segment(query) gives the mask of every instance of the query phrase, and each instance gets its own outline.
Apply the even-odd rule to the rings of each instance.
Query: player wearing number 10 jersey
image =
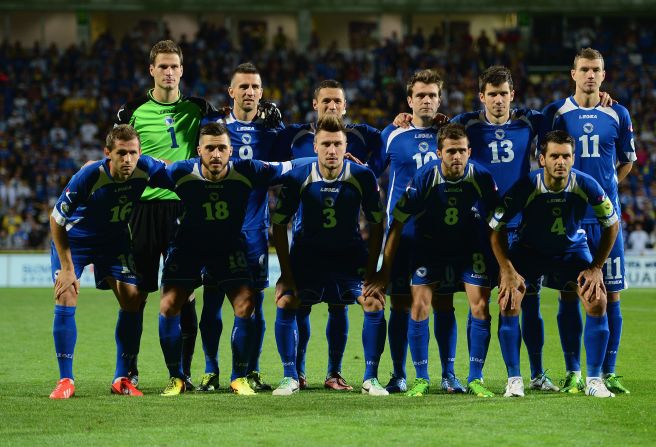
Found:
[[[575,150],[574,168],[592,176],[602,187],[614,206],[617,214],[621,215],[618,197],[618,183],[627,175],[636,159],[631,121],[628,110],[619,104],[606,107],[599,105],[599,91],[605,76],[603,56],[596,50],[585,47],[576,55],[571,73],[577,88],[574,95],[551,104],[545,108],[544,132],[554,129],[566,131],[573,137],[576,145]],[[609,390],[618,393],[627,392],[615,375],[615,366],[622,328],[622,317],[620,309],[620,291],[626,288],[623,239],[620,231],[603,268],[604,281],[608,294],[608,315],[610,336],[603,366],[604,377]],[[561,300],[561,309],[559,313],[559,324],[568,373],[568,379],[579,373],[582,324],[578,301],[568,302]],[[599,248],[602,231],[590,206],[583,222],[590,250],[594,252]],[[575,323],[567,323],[571,317]]]

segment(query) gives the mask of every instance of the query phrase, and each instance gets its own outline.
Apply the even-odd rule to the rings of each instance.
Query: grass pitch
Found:
[[[77,312],[78,338],[75,356],[76,396],[68,401],[52,401],[47,397],[59,378],[51,333],[53,306],[50,289],[1,289],[0,300],[3,312],[0,333],[3,366],[0,370],[0,445],[125,445],[152,446],[215,445],[424,445],[656,445],[653,417],[656,413],[655,386],[656,359],[650,354],[656,331],[656,290],[632,290],[623,293],[624,330],[617,370],[632,393],[612,399],[597,399],[580,395],[563,395],[529,391],[524,399],[504,399],[505,369],[494,332],[485,369],[486,382],[499,396],[489,400],[466,395],[449,396],[438,393],[440,370],[435,338],[430,343],[430,372],[433,379],[433,395],[413,399],[398,395],[378,399],[358,393],[364,367],[361,340],[362,311],[356,305],[350,309],[350,337],[343,365],[343,374],[356,390],[350,394],[323,390],[327,353],[325,337],[326,305],[315,306],[312,315],[312,336],[308,352],[308,378],[311,389],[288,398],[272,397],[269,392],[248,398],[227,393],[231,357],[229,343],[232,319],[228,303],[224,309],[224,329],[220,347],[221,391],[211,394],[189,393],[173,399],[158,396],[168,379],[157,336],[157,297],[153,294],[147,307],[140,359],[141,388],[146,394],[142,399],[109,395],[115,360],[114,329],[118,306],[111,294],[83,288]],[[545,291],[541,301],[546,333],[544,362],[554,380],[564,377],[564,367],[556,326],[557,299],[553,291]],[[275,385],[282,373],[273,333],[275,310],[269,289],[265,305],[268,327],[260,366],[266,380]],[[459,334],[456,373],[464,381],[469,366],[464,333],[467,308],[463,294],[456,297]],[[193,367],[194,379],[199,380],[205,366],[199,337]],[[387,345],[380,367],[380,382],[386,383],[391,364]],[[528,362],[523,348],[521,369],[528,385]],[[415,373],[408,359],[408,371],[411,380]],[[493,317],[493,333],[499,318]]]

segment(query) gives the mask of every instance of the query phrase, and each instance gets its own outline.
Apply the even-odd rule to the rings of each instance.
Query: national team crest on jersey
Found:
[[[557,207],[552,209],[552,215],[555,217],[560,217],[562,215],[562,211],[561,208],[557,208]]]
[[[594,125],[591,123],[585,123],[583,126],[583,131],[588,134],[592,133],[594,129]]]
[[[499,140],[503,140],[505,137],[505,131],[502,129],[500,128],[495,130],[495,138]]]
[[[244,133],[241,137],[242,142],[245,144],[250,144],[252,140],[252,138],[250,134]]]
[[[427,268],[425,267],[421,267],[417,268],[416,272],[415,272],[418,277],[422,278],[426,276],[427,272]]]
[[[423,153],[428,151],[429,149],[429,145],[427,142],[423,141],[418,144],[419,151]]]
[[[119,198],[118,200],[119,204],[124,204],[128,201],[128,197],[124,195],[120,197]]]
[[[209,197],[210,201],[215,202],[219,200],[219,194],[215,192],[213,192],[209,194]]]
[[[332,197],[326,197],[324,201],[324,205],[329,208],[333,208],[335,204],[335,199]]]
[[[175,123],[175,121],[173,117],[172,116],[168,116],[163,120],[165,120],[165,124],[168,126],[173,126]]]

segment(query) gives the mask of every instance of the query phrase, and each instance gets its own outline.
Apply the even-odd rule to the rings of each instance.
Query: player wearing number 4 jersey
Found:
[[[551,104],[545,108],[545,131],[553,129],[566,130],[575,140],[575,157],[574,168],[592,176],[602,187],[618,214],[621,214],[618,198],[618,183],[631,171],[632,163],[636,160],[631,119],[626,108],[618,104],[606,108],[599,104],[599,90],[605,76],[603,57],[597,50],[587,48],[580,51],[575,57],[571,75],[576,85],[575,95]],[[610,336],[603,366],[603,376],[612,392],[628,393],[615,374],[615,365],[620,342],[623,321],[620,309],[620,291],[626,288],[623,239],[621,231],[604,265],[604,283],[608,292],[608,321]],[[576,376],[580,375],[580,353],[582,326],[580,310],[577,301],[561,300],[558,321],[568,374],[564,391],[577,391],[572,385]],[[588,208],[583,224],[590,250],[594,252],[599,248],[602,232],[592,209]]]
[[[127,224],[134,205],[148,184],[155,186],[167,183],[164,163],[145,156],[139,157],[140,151],[138,135],[130,125],[121,125],[112,129],[107,138],[105,152],[108,158],[86,166],[71,179],[54,207],[50,221],[53,240],[51,251],[52,272],[55,285],[55,315],[53,325],[53,333],[60,372],[60,381],[50,397],[54,399],[66,399],[72,397],[75,391],[72,365],[77,334],[75,318],[80,276],[86,265],[93,264],[97,289],[112,289],[120,305],[116,331],[117,352],[115,378],[110,390],[114,393],[141,396],[141,392],[132,385],[127,376],[130,362],[138,353],[142,322],[138,314],[146,296],[137,289],[137,276],[133,267],[130,236]]]
[[[202,117],[213,111],[213,107],[201,98],[183,96],[179,89],[179,84],[183,71],[181,48],[171,40],[157,42],[150,51],[150,72],[155,86],[144,95],[129,102],[121,107],[116,116],[116,124],[131,124],[140,135],[143,153],[162,160],[168,163],[187,159],[193,156],[198,140],[198,133]],[[182,214],[182,206],[176,194],[164,189],[148,188],[136,206],[130,225],[135,244],[134,251],[136,268],[142,279],[141,285],[146,292],[157,292],[160,257],[164,255],[173,231],[175,220]],[[193,294],[182,310],[183,356],[183,369],[189,379],[198,325]],[[135,357],[130,373],[133,383],[138,383],[137,361]]]

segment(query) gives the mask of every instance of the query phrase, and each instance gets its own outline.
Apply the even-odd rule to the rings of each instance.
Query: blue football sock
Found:
[[[394,376],[398,378],[406,378],[406,369],[405,369],[408,347],[408,331],[410,316],[409,312],[405,310],[399,310],[392,308],[390,312],[390,316],[388,326],[388,337],[391,357],[393,362]]]
[[[444,378],[450,375],[455,375],[454,368],[454,363],[456,354],[457,340],[457,326],[455,316],[455,310],[447,311],[448,312],[438,311],[434,311],[434,331],[438,346],[442,370],[442,377]]]
[[[607,315],[610,334],[603,364],[603,373],[608,374],[615,373],[615,366],[621,338],[623,319],[620,307],[620,301],[609,302],[607,304]]]
[[[528,354],[531,371],[531,378],[535,378],[544,372],[542,362],[542,354],[544,343],[544,323],[540,311],[540,296],[537,294],[527,294],[522,301],[521,306],[521,325],[522,337],[526,346]]]
[[[275,324],[275,335],[278,351],[280,355],[283,367],[283,377],[291,377],[298,380],[298,376],[296,366],[296,355],[298,336],[298,330],[296,320],[296,311],[291,309],[285,309],[277,308]]]
[[[348,337],[349,324],[348,317],[348,306],[339,307],[329,307],[328,312],[329,312],[326,330],[326,336],[328,344],[328,362],[327,373],[340,372],[342,365],[342,361]]]
[[[362,341],[364,350],[365,364],[365,371],[363,381],[378,377],[378,367],[382,353],[384,349],[386,334],[386,324],[384,310],[372,312],[364,312],[364,318],[362,334]]]
[[[506,316],[500,315],[499,319],[498,334],[499,341],[502,354],[507,369],[508,377],[514,377],[521,376],[520,367],[521,332],[520,331],[519,316]]]
[[[259,371],[259,359],[261,354],[266,328],[266,323],[264,317],[263,310],[264,294],[262,290],[260,290],[255,293],[254,301],[255,306],[254,313],[252,317],[253,321],[253,347],[248,367],[248,371]]]
[[[170,377],[184,378],[181,366],[181,361],[182,341],[180,323],[180,315],[168,317],[159,314],[159,331],[160,343],[167,368],[168,368]]]
[[[253,328],[254,322],[251,317],[246,318],[242,318],[235,316],[234,321],[231,339],[232,355],[232,368],[231,381],[241,377],[245,377],[248,373],[249,361],[253,347]]]
[[[584,342],[586,353],[586,373],[588,377],[601,377],[601,370],[609,338],[608,319],[606,313],[602,316],[598,317],[587,315],[584,332]]]
[[[299,337],[298,342],[296,364],[298,374],[305,376],[305,367],[306,353],[311,333],[310,316],[311,310],[311,306],[303,306],[296,310],[296,317]]]
[[[428,358],[430,333],[429,328],[429,321],[428,318],[421,321],[409,320],[408,335],[408,343],[411,355],[416,372],[416,377],[429,380],[428,367]]]
[[[53,335],[56,355],[60,372],[60,379],[67,378],[74,379],[73,372],[73,362],[74,352],[77,336],[75,317],[76,306],[67,306],[55,305],[53,327]]]
[[[143,325],[144,311],[146,304],[145,300],[141,305],[138,312],[137,329],[138,333],[137,334],[137,347],[136,345],[137,354],[131,360],[129,368],[129,373],[132,374],[136,373],[138,370],[138,354],[140,350],[140,346],[141,338],[143,330]]]
[[[185,376],[190,377],[191,375],[191,365],[195,348],[196,340],[198,332],[198,321],[196,309],[196,301],[194,300],[186,302],[182,307],[180,316],[181,336],[182,343],[181,346],[181,360],[182,370]]]
[[[472,321],[473,315],[472,317],[471,309],[469,309],[468,314],[466,326],[466,330],[467,342],[468,352],[471,352],[471,329]]]
[[[205,359],[205,373],[219,373],[218,356],[219,343],[223,328],[222,313],[222,306],[226,295],[222,289],[214,287],[204,287],[203,292],[203,304],[200,323],[199,326]]]
[[[118,317],[115,332],[115,338],[117,349],[116,367],[114,379],[121,377],[127,377],[133,356],[134,358],[138,352],[138,342],[137,340],[139,329],[140,312],[130,312],[120,309],[118,313]]]
[[[472,316],[471,321],[471,338],[470,363],[468,381],[469,382],[476,379],[482,379],[483,375],[482,371],[486,358],[489,346],[491,335],[491,320],[481,320]]]
[[[583,331],[583,326],[582,317],[578,300],[567,301],[560,299],[557,319],[562,348],[564,356],[566,369],[568,371],[580,371],[581,345],[581,338]]]

